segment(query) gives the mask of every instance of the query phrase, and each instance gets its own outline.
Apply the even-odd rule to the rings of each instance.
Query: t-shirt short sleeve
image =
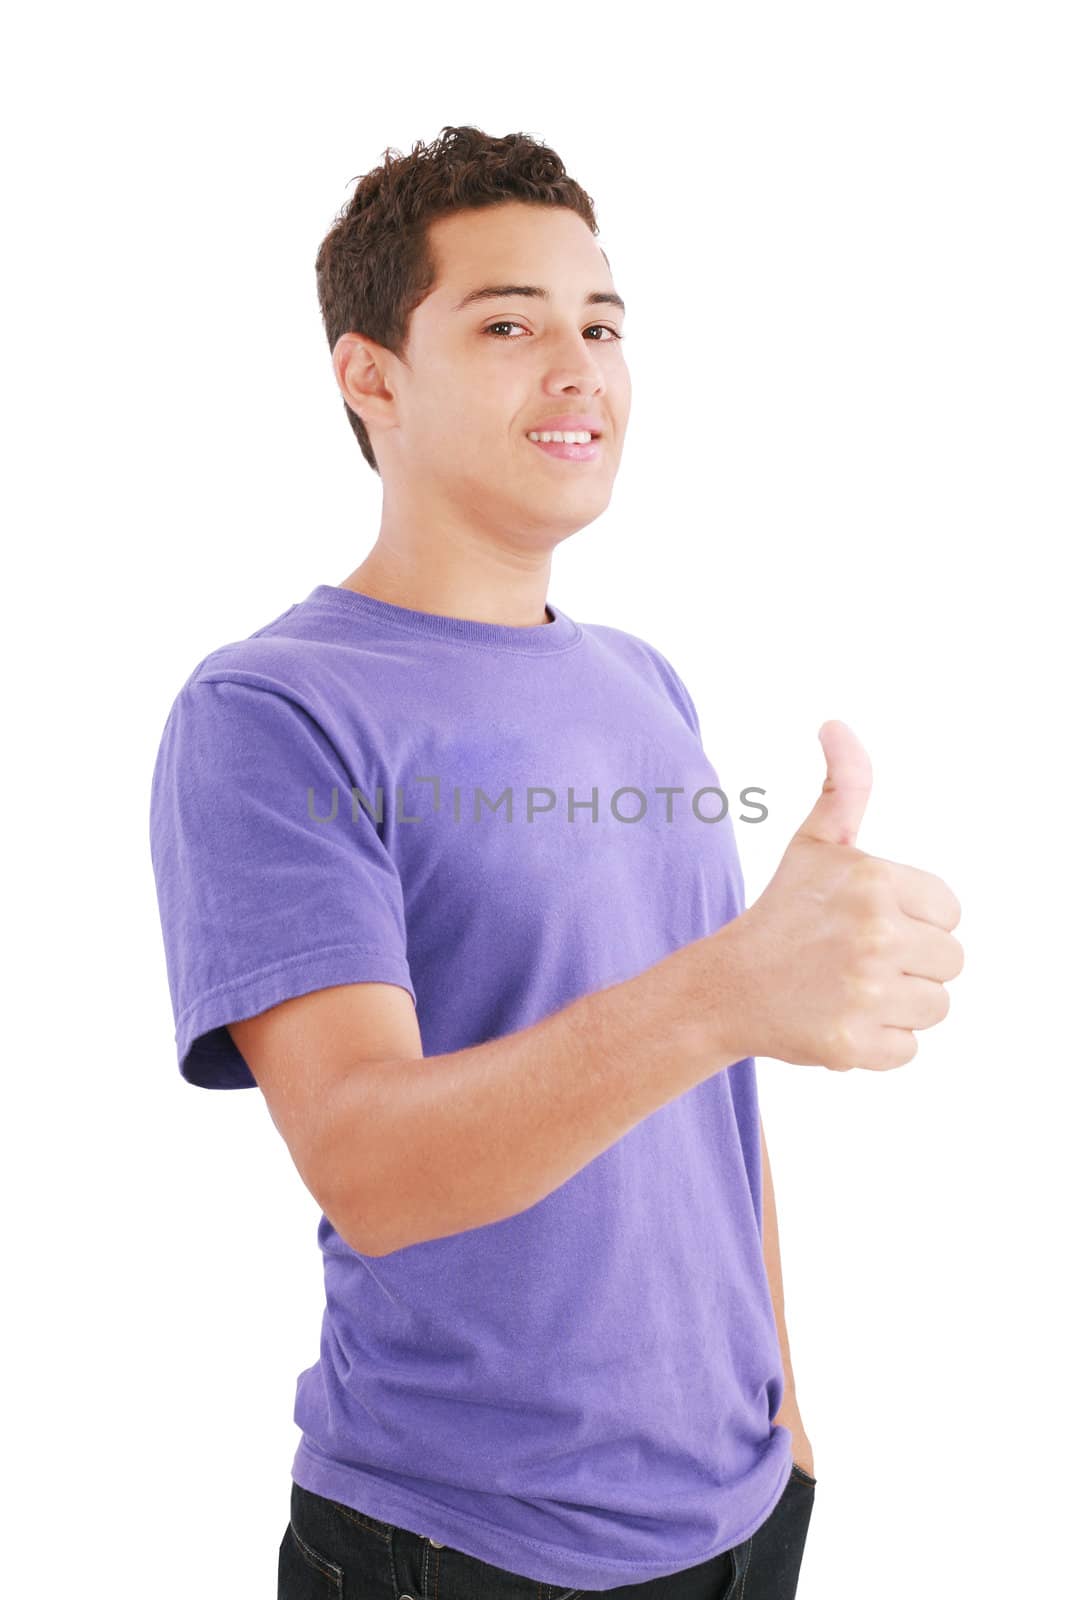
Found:
[[[658,669],[671,697],[699,742],[702,746],[702,732],[696,708],[688,689],[677,670],[665,655],[647,641],[642,641]]]
[[[151,782],[150,841],[173,1011],[179,1070],[187,1081],[206,1088],[256,1087],[254,1078],[225,1025],[257,1014],[283,1001],[325,987],[361,981],[389,981],[415,994],[408,964],[402,884],[372,816],[362,807],[353,821],[352,776],[314,716],[294,696],[248,683],[194,676],[179,691],[164,728]]]

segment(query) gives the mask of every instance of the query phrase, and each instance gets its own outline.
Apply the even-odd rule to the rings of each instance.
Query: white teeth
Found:
[[[535,442],[589,443],[593,439],[590,431],[563,431],[541,432],[533,431],[527,436]]]

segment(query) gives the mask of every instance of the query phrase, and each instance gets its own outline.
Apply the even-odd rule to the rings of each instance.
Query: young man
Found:
[[[318,252],[318,283],[333,369],[363,455],[383,481],[382,520],[374,548],[341,585],[322,584],[247,639],[219,647],[194,668],[170,710],[152,779],[151,836],[182,1075],[205,1088],[258,1087],[321,1214],[326,1301],[320,1359],[297,1379],[290,1521],[279,1551],[279,1592],[456,1597],[478,1590],[547,1600],[623,1586],[709,1600],[742,1583],[748,1600],[795,1592],[815,1474],[790,1372],[773,1196],[757,1102],[756,1055],[844,1070],[900,1066],[947,1009],[945,985],[962,967],[956,899],[941,880],[854,847],[872,774],[863,749],[842,723],[824,724],[827,784],[763,896],[748,910],[730,819],[707,794],[719,785],[690,695],[665,657],[644,639],[603,624],[580,624],[547,598],[553,549],[608,506],[631,408],[622,301],[596,236],[592,202],[541,143],[462,127],[364,177]]]

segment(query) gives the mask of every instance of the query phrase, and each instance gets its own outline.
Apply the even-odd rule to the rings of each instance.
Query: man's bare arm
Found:
[[[911,1060],[918,1046],[913,1032],[943,1020],[949,1006],[943,985],[962,968],[962,949],[949,930],[959,921],[959,903],[943,881],[917,869],[866,855],[852,845],[871,781],[864,751],[843,724],[822,728],[828,771],[819,801],[792,839],[774,877],[754,905],[712,934],[687,943],[633,978],[588,994],[525,1029],[455,1052],[424,1057],[411,996],[393,985],[394,1001],[386,1008],[381,984],[352,984],[299,997],[229,1027],[307,1184],[342,1237],[364,1254],[379,1255],[509,1218],[541,1201],[656,1110],[736,1060],[763,1055],[840,1070],[888,1070]]]
[[[586,995],[527,1028],[466,1049],[422,1058],[363,1060],[336,1074],[318,1122],[316,1164],[323,1192],[336,1195],[334,1225],[361,1254],[378,1255],[512,1217],[544,1199],[654,1111],[746,1054],[737,1033],[735,957],[728,927],[700,942],[707,947],[698,961],[693,946],[685,946],[629,980]]]

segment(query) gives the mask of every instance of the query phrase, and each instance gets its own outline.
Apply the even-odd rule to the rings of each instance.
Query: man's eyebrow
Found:
[[[540,286],[509,284],[497,285],[490,284],[473,290],[466,295],[452,309],[458,311],[472,303],[484,300],[521,296],[534,297],[546,300],[550,298],[549,291]],[[604,291],[602,292],[590,292],[586,297],[586,305],[612,304],[625,313],[625,303],[617,293]]]

